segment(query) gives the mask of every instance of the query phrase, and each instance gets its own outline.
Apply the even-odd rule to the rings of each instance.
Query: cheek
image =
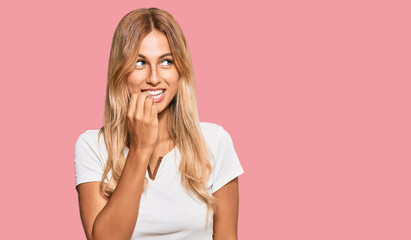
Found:
[[[130,73],[127,79],[127,86],[129,89],[129,91],[136,90],[139,88],[144,81],[145,77],[145,74],[142,72],[135,71],[131,73]]]
[[[161,72],[161,77],[165,80],[167,81],[168,85],[170,85],[170,87],[177,88],[177,86],[179,79],[179,75],[177,71],[175,70],[171,71],[165,71]]]
[[[178,77],[178,72],[175,70],[169,70],[167,71],[160,71],[161,76],[162,78],[167,80],[169,82],[173,82],[177,80],[178,80],[179,76]]]

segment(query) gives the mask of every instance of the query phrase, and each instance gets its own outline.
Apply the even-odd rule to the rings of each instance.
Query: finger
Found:
[[[144,92],[140,93],[137,99],[136,107],[136,111],[135,116],[136,114],[138,119],[143,119],[144,115],[144,109],[145,99],[147,98],[148,94],[147,92]]]
[[[130,98],[128,108],[128,117],[132,117],[131,118],[134,116],[136,107],[136,103],[138,95],[137,93],[133,93]]]
[[[158,103],[153,103],[151,109],[151,120],[153,121],[157,121],[158,119]]]
[[[144,109],[144,117],[146,120],[150,120],[151,116],[151,110],[153,102],[153,97],[149,95],[145,100]]]

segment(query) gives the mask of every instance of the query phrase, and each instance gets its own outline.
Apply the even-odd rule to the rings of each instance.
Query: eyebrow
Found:
[[[162,55],[158,58],[162,58],[166,56],[172,56],[171,53],[167,53]],[[144,55],[140,54],[137,55],[142,58],[147,59]]]

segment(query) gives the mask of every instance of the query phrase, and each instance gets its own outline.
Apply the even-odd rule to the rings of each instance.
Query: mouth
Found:
[[[147,90],[142,90],[140,91],[145,92],[147,91],[149,95],[153,97],[154,99],[154,103],[159,102],[164,99],[165,94],[166,90],[167,89],[145,89]]]

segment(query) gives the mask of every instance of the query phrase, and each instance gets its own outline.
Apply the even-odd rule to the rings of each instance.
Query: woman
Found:
[[[81,217],[87,239],[237,239],[238,206],[239,202],[238,183],[238,176],[244,172],[235,152],[230,135],[220,125],[199,121],[191,61],[185,38],[178,24],[170,14],[157,8],[135,10],[125,15],[116,28],[112,42],[109,62],[104,125],[101,129],[87,130],[79,136],[75,148],[76,187],[78,192]]]

